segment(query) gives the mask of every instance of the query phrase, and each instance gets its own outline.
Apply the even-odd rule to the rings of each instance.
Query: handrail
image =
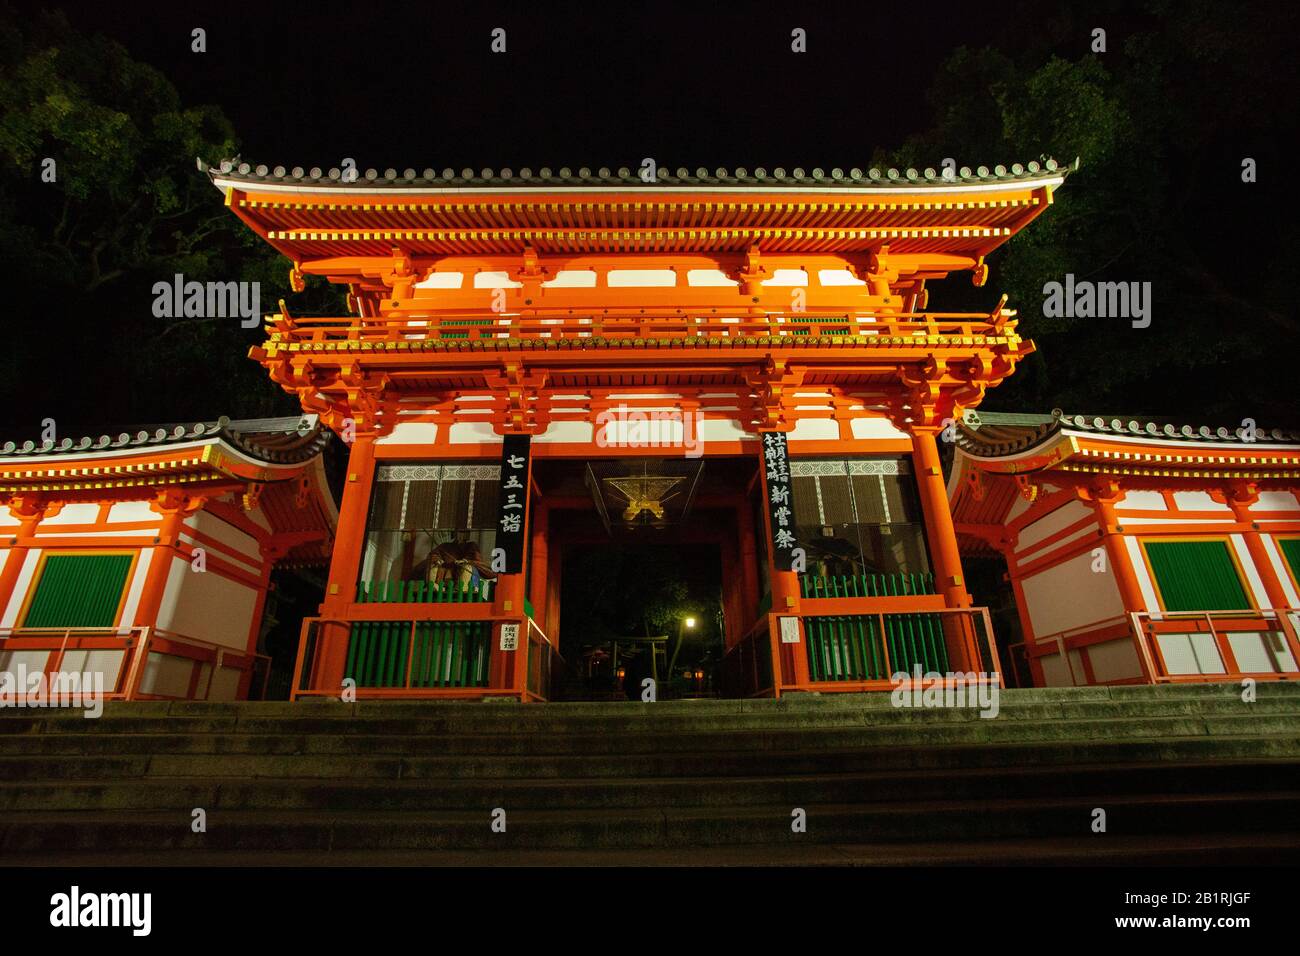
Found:
[[[612,309],[576,311],[569,309],[529,309],[526,313],[446,312],[430,309],[380,317],[306,317],[272,316],[272,341],[308,342],[396,340],[413,337],[462,340],[528,337],[571,338],[595,337],[612,338],[728,337],[741,335],[842,336],[846,335],[961,336],[997,334],[1015,326],[996,314],[977,313],[895,312],[877,310],[811,309],[799,312],[756,312],[725,307],[708,309]]]
[[[229,667],[242,673],[253,671],[258,660],[271,660],[266,655],[242,652],[228,646],[172,631],[145,625],[128,627],[82,627],[0,628],[0,649],[52,650],[43,667],[44,673],[60,673],[71,641],[95,640],[109,643],[95,645],[98,650],[122,650],[112,688],[106,696],[128,700],[161,698],[176,699],[174,695],[141,693],[140,688],[150,652],[190,660],[194,667],[210,664],[202,698],[194,695],[178,699],[209,699],[214,677],[220,668]],[[157,640],[177,646],[156,650]],[[239,666],[227,664],[230,658],[239,658]],[[199,672],[191,671],[191,687],[195,682]],[[194,654],[178,653],[182,649],[203,652]]]
[[[1261,677],[1269,679],[1289,679],[1300,676],[1300,670],[1241,671],[1229,638],[1230,634],[1280,631],[1293,665],[1300,668],[1300,638],[1297,634],[1297,610],[1289,608],[1258,608],[1217,610],[1130,612],[1131,632],[1146,673],[1153,682],[1194,679],[1206,676],[1204,671],[1193,674],[1175,674],[1170,671],[1159,641],[1155,639],[1159,634],[1177,634],[1208,633],[1223,665],[1223,673],[1211,672],[1215,678],[1229,679],[1241,676]],[[1189,630],[1203,621],[1205,630]]]
[[[335,626],[345,630],[349,642],[353,639],[355,626],[370,624],[405,629],[406,639],[405,660],[400,664],[402,676],[400,684],[356,687],[357,697],[468,696],[514,696],[527,688],[503,687],[486,684],[425,686],[412,684],[418,626],[469,624],[494,626],[501,623],[517,623],[521,620],[518,616],[506,614],[481,618],[470,621],[457,621],[419,616],[392,618],[343,617],[325,616],[304,618],[290,686],[291,699],[302,697],[338,697],[339,687],[326,688],[315,686],[303,686],[304,674],[310,675],[320,656],[320,634],[323,626]],[[531,640],[533,630],[525,631],[525,642]],[[533,628],[544,638],[544,633],[538,628]],[[546,647],[551,648],[550,640],[546,638]],[[489,629],[489,637],[495,632]]]
[[[891,657],[886,625],[886,618],[929,617],[950,618],[956,617],[958,623],[967,619],[973,621],[970,634],[957,635],[957,639],[967,644],[967,653],[974,651],[976,664],[984,668],[983,673],[991,675],[990,681],[1002,682],[1002,666],[993,633],[991,618],[987,607],[979,606],[951,608],[918,607],[913,609],[892,609],[888,610],[864,608],[861,612],[838,610],[823,610],[811,605],[801,606],[797,616],[802,619],[813,618],[843,619],[860,617],[874,619],[876,626],[877,649],[882,653],[884,680],[838,680],[826,681],[812,680],[811,685],[819,688],[838,683],[868,686],[884,685],[891,682],[895,664]],[[975,620],[983,620],[983,643],[981,647],[974,625]],[[811,641],[805,635],[805,644],[810,654],[812,646]]]
[[[1071,679],[1071,686],[1080,686],[1075,676],[1072,663],[1065,645],[1070,636],[1128,623],[1127,615],[1118,615],[1070,628],[1039,637],[1035,636],[1033,642],[1025,641],[1009,646],[1008,650],[1021,646],[1028,647],[1031,642],[1035,647],[1049,643],[1056,643],[1057,653],[1065,663]],[[1032,670],[1030,675],[1032,683]],[[1015,663],[1013,658],[1013,668]]]

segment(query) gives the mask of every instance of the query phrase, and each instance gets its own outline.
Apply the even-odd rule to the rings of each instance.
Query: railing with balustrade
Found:
[[[1258,609],[1254,610],[1162,612],[1132,612],[1130,616],[1136,647],[1145,672],[1154,682],[1174,682],[1253,679],[1276,680],[1300,679],[1300,643],[1297,639],[1300,611],[1293,609]]]
[[[819,613],[804,606],[799,616],[806,652],[809,689],[881,689],[892,684],[898,673],[937,675],[946,680],[954,675],[952,660],[966,660],[963,675],[978,665],[977,673],[990,682],[999,683],[1001,670],[987,608],[942,608],[921,612],[886,610],[854,614]]]
[[[937,595],[920,608],[908,608],[908,601],[924,601],[926,596],[904,597],[875,602],[875,610],[866,610],[862,601],[803,601],[796,612],[763,614],[748,634],[729,649],[723,661],[728,692],[740,696],[776,696],[793,691],[852,692],[888,690],[896,686],[896,674],[918,672],[940,684],[955,681],[1002,684],[1001,668],[987,607],[945,608]],[[969,662],[959,669],[954,661]]]
[[[464,602],[458,619],[431,618],[430,613],[448,614],[448,608],[421,610],[411,602],[370,602],[371,612],[358,608],[347,618],[325,617],[305,618],[291,685],[291,699],[345,696],[348,687],[357,699],[422,698],[474,699],[497,696],[542,700],[549,696],[550,676],[560,656],[528,616],[495,616],[491,602]],[[507,663],[504,643],[498,649],[496,639],[505,624],[519,626],[518,663]],[[327,682],[321,671],[332,658],[342,670]]]
[[[263,698],[271,660],[264,655],[241,653],[223,645],[148,626],[133,627],[16,628],[0,628],[0,671],[17,675],[19,668],[43,674],[47,689],[56,676],[65,686],[72,675],[102,674],[103,698],[111,700],[211,700],[215,686],[219,699]],[[21,682],[15,681],[17,694],[27,695]]]
[[[604,309],[599,311],[559,310],[532,310],[527,314],[507,314],[412,312],[383,317],[291,317],[283,314],[272,316],[271,329],[274,341],[304,345],[395,342],[409,339],[463,341],[494,339],[551,339],[646,340],[777,336],[818,337],[878,336],[957,339],[954,344],[976,344],[975,337],[1003,334],[1008,317],[1015,313],[858,312],[810,309],[804,312],[747,314],[724,308],[708,309]]]
[[[1113,683],[1161,683],[1300,679],[1300,611],[1285,608],[1219,611],[1131,612],[1049,634],[1009,647],[1014,662],[1022,650],[1027,665],[1051,658],[1056,664],[1051,674],[1036,680],[1033,671],[1016,679],[1023,686],[1052,682],[1073,686]],[[1090,654],[1098,647],[1111,647],[1131,642],[1137,670],[1130,674],[1099,679],[1094,672]]]

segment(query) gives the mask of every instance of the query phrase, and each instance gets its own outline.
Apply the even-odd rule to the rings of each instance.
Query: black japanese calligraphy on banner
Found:
[[[762,434],[764,489],[770,519],[772,560],[774,569],[781,571],[795,570],[794,564],[798,547],[794,532],[794,517],[791,479],[786,438],[784,433],[766,432]]]
[[[504,437],[498,491],[498,512],[494,557],[504,559],[504,563],[494,560],[494,570],[509,574],[522,572],[528,495],[530,443],[530,435],[509,434]]]

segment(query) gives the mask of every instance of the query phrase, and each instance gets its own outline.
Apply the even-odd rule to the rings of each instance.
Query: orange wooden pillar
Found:
[[[1081,500],[1091,505],[1096,515],[1099,529],[1109,565],[1115,577],[1126,612],[1146,611],[1146,603],[1131,565],[1118,517],[1115,512],[1115,506],[1126,494],[1114,479],[1098,479],[1075,492]]]
[[[1109,568],[1114,575],[1126,614],[1147,611],[1146,602],[1129,558],[1115,505],[1124,498],[1125,492],[1114,478],[1098,478],[1082,488],[1076,489],[1077,497],[1091,505],[1095,513]],[[1135,652],[1147,683],[1155,683],[1155,677],[1148,666],[1150,655],[1147,649],[1135,645]],[[1132,636],[1135,642],[1143,641],[1141,634],[1135,631]],[[1069,661],[1062,661],[1069,667]]]
[[[175,558],[179,556],[184,560],[185,556],[180,547],[180,536],[186,518],[202,508],[206,502],[205,498],[188,496],[174,489],[159,490],[149,508],[162,516],[135,616],[137,625],[155,626]]]
[[[1212,492],[1212,496],[1227,503],[1232,510],[1236,520],[1241,526],[1241,534],[1266,593],[1270,607],[1275,609],[1289,607],[1289,602],[1281,582],[1250,511],[1251,506],[1258,501],[1258,488],[1252,483],[1234,483],[1225,493],[1217,494]]]
[[[930,559],[934,568],[935,580],[949,607],[962,608],[971,606],[971,599],[966,589],[957,541],[934,432],[929,430],[913,431],[913,460],[919,494],[930,547]]]
[[[37,527],[46,515],[47,509],[59,510],[62,505],[56,504],[50,507],[44,499],[27,496],[14,497],[8,506],[11,515],[19,520],[18,527],[6,535],[11,539],[0,573],[0,614],[4,613],[9,604],[20,573],[30,548],[26,543],[35,535]],[[16,621],[18,627],[22,621]]]
[[[375,435],[359,432],[351,446],[325,597],[321,607],[321,617],[326,618],[346,619],[348,608],[355,598],[360,562],[364,552],[366,529],[375,469]],[[318,635],[314,663],[309,685],[312,689],[341,693],[351,628],[345,623],[324,623]]]
[[[914,471],[922,509],[936,585],[948,608],[969,608],[973,602],[966,588],[954,526],[934,430],[921,428],[912,431]],[[975,623],[973,617],[948,615],[945,619],[944,630],[950,668],[957,672],[982,671],[981,656],[976,644]],[[991,633],[987,637],[990,644],[994,639]]]

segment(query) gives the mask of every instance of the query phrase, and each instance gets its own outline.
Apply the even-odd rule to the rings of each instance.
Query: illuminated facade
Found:
[[[1032,349],[1004,301],[988,314],[929,313],[927,284],[959,271],[985,283],[985,257],[1047,209],[1068,172],[1051,161],[942,175],[913,171],[660,171],[651,183],[632,171],[369,171],[352,183],[331,172],[225,163],[207,170],[231,211],[289,260],[295,289],[311,274],[348,286],[352,315],[320,318],[296,317],[282,304],[252,358],[351,446],[336,538],[321,616],[305,622],[293,694],[336,696],[351,680],[359,696],[548,699],[561,642],[560,592],[566,549],[596,541],[636,543],[652,528],[658,542],[716,548],[722,563],[725,691],[737,695],[884,688],[898,669],[996,674],[999,668],[985,613],[968,595],[935,440],[946,421],[977,405]]]
[[[1300,621],[1300,435],[1280,431],[1179,426],[1144,419],[975,412],[964,416],[949,487],[959,543],[966,556],[996,554],[1005,559],[1023,631],[1006,666],[1016,670],[1020,683],[1038,686],[1300,678],[1297,626]]]
[[[298,418],[211,422],[45,443],[6,443],[0,450],[0,671],[12,675],[101,674],[106,695],[118,699],[170,698],[232,700],[258,694],[267,677],[267,660],[257,647],[273,567],[324,565],[328,560],[338,513],[322,467],[322,450],[330,438],[312,416]]]

